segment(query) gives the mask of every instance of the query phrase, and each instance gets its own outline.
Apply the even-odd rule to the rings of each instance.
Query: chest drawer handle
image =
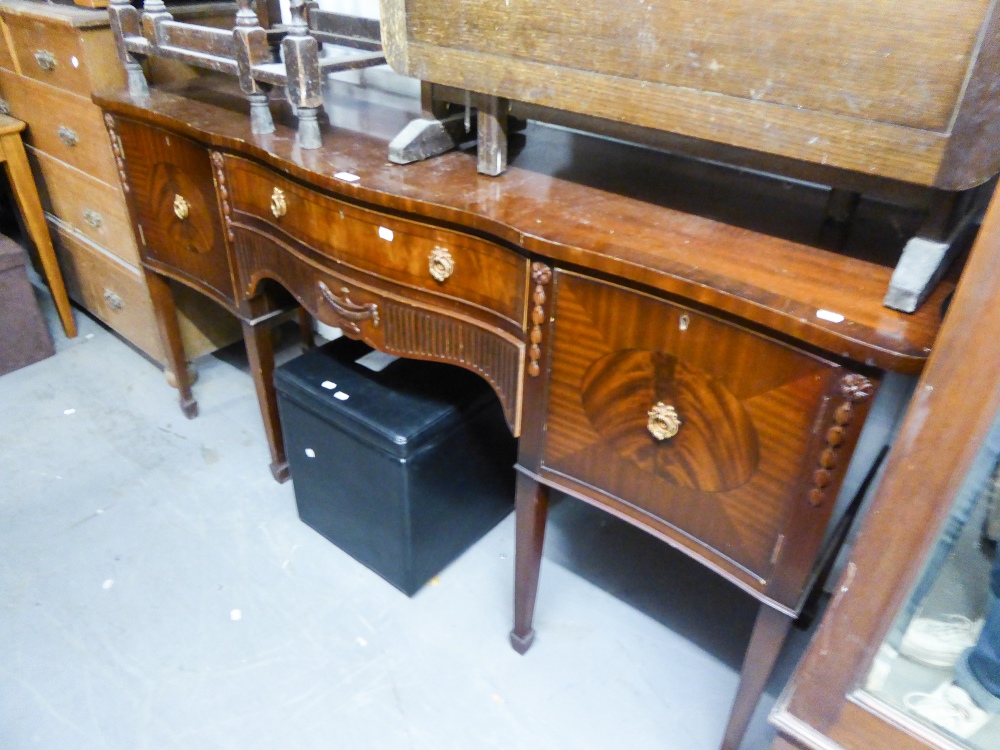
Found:
[[[441,247],[435,247],[431,252],[429,258],[429,269],[430,275],[439,283],[446,281],[453,274],[455,267],[455,262],[449,251],[445,248]]]
[[[55,70],[57,64],[55,56],[52,52],[45,50],[39,50],[34,53],[34,58],[40,69],[51,72],[51,71]]]
[[[282,218],[287,212],[287,204],[285,194],[280,188],[275,187],[271,195],[270,206],[272,213],[276,218]]]
[[[101,214],[91,209],[85,209],[83,212],[83,217],[86,224],[95,229],[97,229],[101,227],[103,223],[103,218]]]
[[[677,434],[682,423],[674,407],[658,401],[648,412],[647,428],[656,440],[661,441],[671,438]]]
[[[6,99],[0,98],[0,114],[5,115],[11,115],[11,110],[9,104]]]
[[[121,311],[124,307],[124,302],[122,298],[114,292],[108,289],[103,292],[103,298],[109,309],[116,312]]]
[[[318,281],[318,288],[322,297],[340,319],[340,328],[349,333],[356,335],[360,334],[360,329],[357,323],[366,320],[371,320],[374,326],[379,326],[380,318],[377,303],[357,304],[349,299],[349,290],[345,287],[341,289],[342,298],[335,295],[324,282]]]
[[[188,218],[190,210],[190,205],[184,197],[178,194],[175,194],[173,204],[173,211],[175,215],[181,222]]]
[[[60,126],[57,131],[58,136],[62,143],[68,147],[73,147],[77,145],[78,141],[78,136],[76,132],[70,128],[65,126]]]

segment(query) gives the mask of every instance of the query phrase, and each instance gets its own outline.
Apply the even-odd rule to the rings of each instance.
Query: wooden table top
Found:
[[[844,250],[834,253],[817,246],[828,192],[824,188],[716,165],[535,123],[512,140],[509,172],[496,178],[477,175],[474,152],[465,149],[404,167],[387,162],[387,143],[420,109],[412,98],[335,82],[327,87],[325,111],[333,127],[323,126],[323,149],[302,151],[294,143],[295,121],[280,103],[273,102],[277,132],[265,136],[251,134],[247,103],[232,80],[208,76],[152,91],[148,99],[132,99],[125,90],[99,92],[94,98],[105,109],[160,124],[216,147],[241,153],[345,199],[472,232],[511,247],[657,291],[770,334],[880,368],[915,374],[921,369],[940,325],[942,304],[955,284],[945,280],[914,315],[886,309],[881,303],[900,250],[919,225],[919,213],[863,201]],[[816,316],[821,309],[845,317],[839,324]],[[355,182],[340,178],[344,173],[358,176]]]

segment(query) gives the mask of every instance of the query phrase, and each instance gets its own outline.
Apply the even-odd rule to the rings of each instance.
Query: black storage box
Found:
[[[301,356],[276,370],[275,382],[284,437],[300,519],[409,596],[485,534],[513,509],[516,444],[506,425],[499,400],[486,382],[471,372],[444,364],[398,359],[376,373],[355,360],[385,358],[363,343],[342,338]]]

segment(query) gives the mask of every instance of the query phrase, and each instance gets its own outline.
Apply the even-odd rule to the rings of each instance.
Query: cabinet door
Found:
[[[818,548],[874,384],[839,365],[707,315],[662,300],[561,271],[556,278],[555,318],[543,469],[575,480],[620,504],[619,510],[695,551],[745,585],[789,607],[795,607]]]
[[[231,308],[235,305],[234,287],[209,153],[204,147],[180,135],[122,118],[113,120],[124,164],[127,192],[137,225],[142,261],[151,267],[180,278]]]

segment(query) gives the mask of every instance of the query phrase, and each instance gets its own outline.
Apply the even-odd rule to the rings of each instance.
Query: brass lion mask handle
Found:
[[[678,433],[682,423],[674,407],[658,401],[648,412],[647,428],[656,440],[661,441],[671,438]]]
[[[437,282],[441,283],[448,279],[453,273],[455,269],[455,263],[453,258],[449,251],[443,247],[435,247],[431,252],[429,256],[429,273]]]

